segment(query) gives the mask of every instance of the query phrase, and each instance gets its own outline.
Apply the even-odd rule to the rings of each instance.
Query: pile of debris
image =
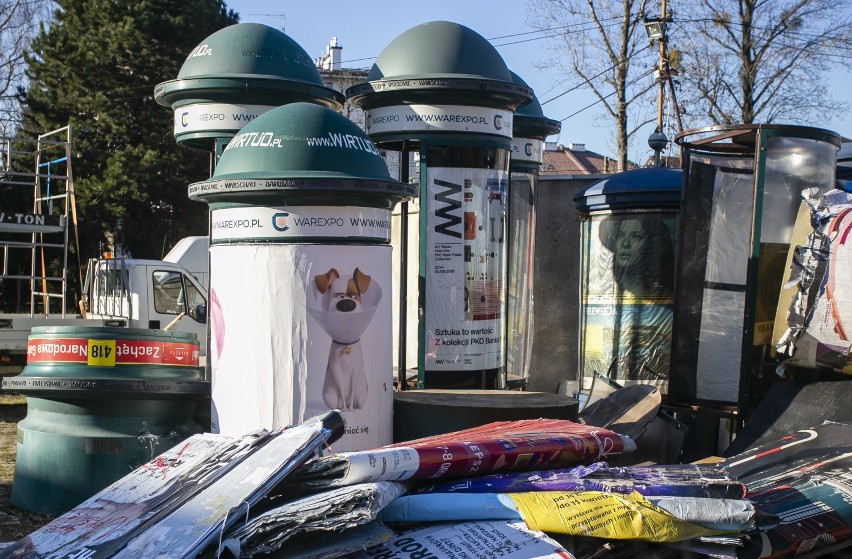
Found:
[[[537,558],[662,557],[777,557],[826,554],[852,544],[852,450],[848,447],[852,427],[832,422],[808,429],[717,463],[616,467],[608,463],[636,449],[632,439],[608,429],[562,420],[536,420],[501,422],[367,451],[319,456],[345,429],[339,412],[331,412],[290,428],[236,438],[210,434],[197,435],[136,470],[61,517],[0,552],[0,558],[119,558],[267,557],[454,558],[475,557]]]

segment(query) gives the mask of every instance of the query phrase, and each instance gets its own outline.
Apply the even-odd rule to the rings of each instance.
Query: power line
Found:
[[[492,42],[502,39],[560,30],[566,30],[572,27],[582,27],[569,32],[584,32],[594,28],[591,23],[584,23],[582,24],[576,24],[565,26],[526,32],[516,33],[486,39],[496,48],[531,42],[539,40],[557,37],[564,35],[566,31],[547,35],[543,35],[526,39],[499,44],[495,44]],[[341,63],[346,63],[359,62],[369,60],[375,60],[378,56],[367,57],[342,61]],[[601,26],[605,28],[618,25],[618,22]],[[621,18],[614,17],[601,20],[602,21],[609,21]],[[263,14],[247,14],[250,15],[265,15]]]
[[[537,33],[542,33],[560,30],[566,30],[573,26],[587,25],[584,23],[582,24],[570,24],[565,26],[561,26],[536,30],[532,31],[516,33],[500,36],[490,38],[489,41],[493,41]],[[620,19],[620,16],[613,16],[613,17],[600,20],[602,22],[613,20]]]
[[[598,78],[608,72],[616,68],[620,64],[617,63],[605,69],[599,73],[583,82],[579,83],[565,91],[545,101],[540,103],[542,106],[571,92],[587,84],[591,81]],[[650,44],[632,54],[634,56],[639,54],[650,48]]]
[[[494,44],[495,48],[525,43],[543,39],[564,36],[566,32],[557,33],[511,42],[499,44]],[[577,26],[582,28],[571,31],[571,33],[576,33],[585,32],[591,29],[595,29],[599,26],[593,22],[589,22],[585,24],[577,24]],[[601,28],[607,28],[620,25],[618,21],[604,25],[600,25]],[[497,37],[499,38],[489,39],[489,41],[494,41],[503,37]],[[541,31],[531,32],[529,33],[537,33],[547,31],[545,30]],[[527,34],[525,32],[517,35],[515,36]],[[612,20],[617,18],[608,18]],[[506,37],[510,37],[513,35],[508,35]]]
[[[614,91],[609,94],[599,99],[566,117],[565,117],[559,121],[562,122],[577,115],[614,95],[618,91]],[[630,82],[625,84],[625,88],[630,86],[636,83],[647,76],[653,74],[654,70],[655,69],[651,69],[640,75]]]
[[[786,36],[794,36],[801,37],[803,40],[810,39],[831,38],[820,34],[798,32],[789,29],[778,36],[780,40]],[[852,59],[852,54],[846,54],[848,51],[841,46],[825,45],[822,49],[832,49],[840,52],[832,53],[823,53],[824,56],[837,58],[843,60]],[[801,51],[810,50],[808,46],[804,44],[787,44],[779,41],[775,43],[782,47],[796,51]],[[678,20],[677,23],[684,24],[689,24],[712,23],[716,21],[711,18],[697,18],[693,19]],[[773,28],[756,25],[749,25],[750,28],[762,31],[773,31]],[[742,22],[734,21],[729,21],[726,25],[736,26],[741,28],[746,26]]]

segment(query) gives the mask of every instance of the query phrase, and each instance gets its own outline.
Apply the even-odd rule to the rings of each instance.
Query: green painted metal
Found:
[[[450,146],[484,148],[511,151],[513,111],[532,100],[532,91],[527,85],[516,82],[502,58],[488,41],[471,29],[453,22],[433,21],[411,28],[397,37],[383,50],[370,70],[367,83],[356,85],[346,91],[347,102],[365,110],[365,128],[376,145],[390,150],[419,149],[421,156],[419,193],[426,194],[425,178],[428,167],[435,165],[425,157],[428,146]],[[422,215],[420,221],[418,351],[418,386],[424,387],[425,352],[426,276],[426,249],[429,225]]]
[[[534,138],[544,140],[547,136],[560,133],[561,125],[560,121],[546,117],[537,96],[533,92],[530,102],[527,103],[517,108],[514,115],[514,120],[513,137]],[[510,71],[513,81],[525,87],[529,87],[527,83],[518,75],[514,72]]]
[[[342,107],[344,99],[342,94],[326,86],[311,58],[301,46],[283,32],[262,24],[244,23],[224,28],[212,34],[190,52],[176,79],[157,84],[154,97],[158,103],[176,110],[176,120],[182,107],[226,104],[249,107],[252,115],[277,106],[297,102],[312,102],[338,110]],[[174,135],[178,142],[197,149],[213,149],[217,138],[233,136],[245,122],[229,120],[226,113],[220,124],[182,131],[178,125]]]
[[[211,180],[190,185],[190,196],[209,202],[284,202],[316,200],[320,205],[343,205],[356,201],[359,205],[391,207],[395,203],[416,193],[416,188],[392,179],[382,156],[367,136],[352,122],[332,110],[311,103],[293,103],[268,111],[241,129],[224,150]],[[227,188],[238,183],[239,189]]]
[[[271,78],[305,82],[320,85],[324,84],[312,59],[298,43],[281,31],[265,25],[254,23],[241,23],[218,30],[210,35],[188,55],[178,74],[177,79],[185,79],[207,77],[220,77],[267,76]]]
[[[511,82],[512,78],[502,58],[493,46],[479,34],[465,26],[450,21],[434,21],[418,25],[397,36],[380,54],[368,75],[368,81],[406,79],[445,78],[450,76]]]
[[[370,71],[367,82],[346,89],[347,102],[366,110],[412,104],[439,105],[455,105],[513,110],[531,100],[532,92],[528,86],[516,83],[502,58],[493,46],[478,33],[460,24],[444,21],[436,21],[422,24],[406,31],[393,40],[380,54]],[[370,134],[377,144],[390,149],[398,149],[403,140],[442,139],[460,135],[469,137],[475,135],[468,132],[459,133],[436,131],[414,134],[398,133]]]
[[[20,376],[4,380],[3,386],[27,396],[28,414],[18,425],[16,450],[17,454],[11,498],[15,506],[32,512],[55,515],[63,513],[191,435],[203,431],[195,419],[197,403],[209,397],[209,383],[203,380],[203,368],[198,366],[161,363],[127,364],[130,354],[127,348],[135,348],[136,359],[153,361],[177,347],[184,351],[199,344],[194,334],[150,330],[116,328],[46,327],[33,329],[30,338],[30,361]],[[93,360],[93,346],[126,348],[116,364],[90,365],[78,358]],[[34,360],[37,353],[43,360]]]
[[[516,109],[514,116],[513,133],[513,140],[520,139],[532,139],[544,142],[549,135],[558,134],[561,129],[561,122],[544,116],[543,110],[537,96],[533,93],[530,102]],[[540,168],[541,163],[521,159],[514,157],[515,149],[519,146],[513,145],[513,156],[510,162],[510,170],[514,172],[534,172]],[[530,87],[518,74],[510,71],[513,81],[526,87]]]

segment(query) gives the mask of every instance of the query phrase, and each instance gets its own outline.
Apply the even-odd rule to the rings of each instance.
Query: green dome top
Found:
[[[437,21],[422,24],[404,32],[396,38],[381,52],[369,73],[367,83],[354,86],[346,91],[347,98],[354,104],[366,108],[411,103],[481,105],[511,109],[530,100],[531,90],[513,82],[510,71],[496,49],[483,37],[469,28],[453,22]]]
[[[542,107],[534,93],[530,102],[516,109],[514,117],[514,137],[531,137],[544,139],[546,136],[558,133],[561,129],[561,123],[557,121],[544,116]],[[529,88],[527,83],[519,76],[515,72],[510,72],[514,82]]]
[[[305,177],[319,174],[328,177],[371,179],[392,181],[384,160],[367,136],[355,124],[338,113],[317,105],[306,103],[294,103],[270,110],[243,127],[224,150],[212,178],[246,178],[251,177],[274,178]]]
[[[213,103],[277,106],[293,102],[311,102],[337,109],[343,106],[343,94],[325,86],[317,68],[304,49],[284,33],[268,26],[254,23],[243,23],[227,27],[213,33],[191,51],[176,78],[159,84],[155,88],[154,97],[159,104],[176,109],[188,104]]]
[[[233,138],[223,152],[212,177],[207,181],[190,186],[190,197],[202,198],[248,192],[269,192],[279,190],[301,190],[305,191],[332,190],[376,194],[382,197],[398,199],[415,195],[415,187],[401,183],[391,178],[383,158],[369,138],[353,123],[335,111],[312,103],[294,103],[272,109],[259,116],[240,130]],[[240,193],[233,189],[234,182],[239,182]],[[202,192],[194,197],[193,191]]]
[[[178,75],[178,79],[189,79],[206,77],[267,76],[323,85],[323,81],[313,61],[304,49],[285,33],[265,25],[254,23],[241,23],[218,30],[209,36],[189,54]]]
[[[508,82],[512,80],[509,70],[499,53],[485,38],[469,28],[453,22],[437,21],[421,24],[404,32],[386,46],[376,60],[368,76],[368,81],[439,77],[466,77],[504,81]]]

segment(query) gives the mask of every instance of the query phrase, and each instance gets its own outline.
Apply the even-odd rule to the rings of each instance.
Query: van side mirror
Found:
[[[203,323],[207,323],[206,310],[206,306],[203,304],[199,304],[191,309],[189,313],[190,317],[198,322]]]

